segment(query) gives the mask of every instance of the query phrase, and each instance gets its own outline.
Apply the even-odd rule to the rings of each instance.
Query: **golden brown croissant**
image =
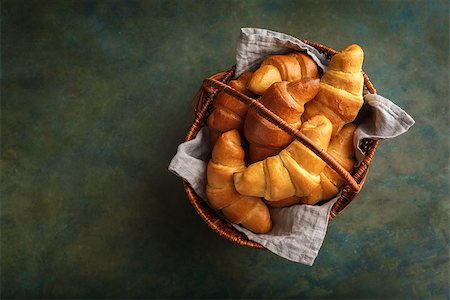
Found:
[[[210,131],[210,144],[212,149],[218,137],[224,132],[234,129],[242,130],[246,114],[247,114],[248,106],[225,92],[220,92],[217,96],[214,103],[213,109],[207,120],[207,124]],[[240,75],[238,79],[229,82],[229,86],[251,97],[255,97],[252,93],[247,90],[246,85],[254,73],[249,72],[245,72]]]
[[[315,99],[306,105],[302,120],[307,120],[316,115],[322,114],[328,118],[333,124],[333,135],[337,134],[344,125],[353,121],[356,117],[363,103],[363,98],[362,94],[364,81],[362,73],[363,51],[358,45],[352,44],[347,47],[332,57],[329,68],[324,74],[320,82],[320,90]]]
[[[226,219],[232,223],[236,224],[240,224],[244,227],[256,233],[265,233],[270,231],[272,225],[268,208],[264,202],[259,198],[246,196],[237,193],[233,181],[233,173],[245,170],[244,157],[244,151],[241,146],[240,136],[238,130],[232,130],[221,135],[218,139],[212,151],[212,158],[208,164],[207,171],[207,185],[206,192],[207,198],[210,204],[214,209],[221,210]]]
[[[236,190],[241,194],[250,196],[261,197],[269,201],[276,201],[293,196],[307,196],[320,184],[320,175],[326,163],[300,142],[296,140],[275,156],[269,157],[264,160],[253,164],[243,171],[235,174],[234,179]],[[318,115],[302,124],[300,131],[307,137],[317,146],[323,149],[327,149],[331,138],[332,126],[331,122],[325,117]]]
[[[340,187],[346,181],[329,166],[327,164],[320,175],[320,184],[311,193],[311,194],[305,197],[300,197],[294,196],[275,202],[268,202],[271,206],[278,207],[284,207],[299,203],[313,205],[323,200],[329,200],[338,194]],[[340,132],[336,136],[332,137],[328,148],[327,152],[349,172],[352,172],[355,162],[354,157],[353,136],[357,126],[351,123],[344,126]]]
[[[297,129],[301,127],[301,116],[304,110],[304,106],[308,101],[312,100],[319,90],[319,79],[313,79],[308,78],[290,82],[284,81],[273,84],[260,99],[259,102],[292,126]],[[291,142],[293,141],[293,137],[252,110],[250,110],[246,117],[244,127],[244,134],[249,143],[249,162],[252,163],[277,154]]]
[[[283,81],[293,81],[305,78],[319,78],[319,72],[316,64],[311,57],[306,54],[298,52],[294,52],[287,55],[277,55],[271,56],[264,60],[258,70],[256,70],[248,85],[248,89],[252,92],[258,95],[263,95],[265,92],[273,83]]]

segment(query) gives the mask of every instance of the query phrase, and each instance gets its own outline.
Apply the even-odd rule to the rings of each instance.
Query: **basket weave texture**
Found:
[[[322,159],[346,180],[341,196],[334,204],[331,210],[329,219],[331,220],[355,199],[363,185],[365,181],[371,161],[378,145],[378,141],[369,139],[362,140],[361,149],[365,152],[365,157],[356,170],[350,174],[337,162],[323,150],[317,147],[297,130],[289,125],[258,102],[253,99],[246,96],[227,85],[235,73],[235,66],[228,71],[216,74],[204,80],[203,84],[194,97],[195,104],[194,113],[194,121],[186,137],[185,141],[189,141],[193,139],[204,125],[215,98],[219,91],[223,91],[232,95],[249,106],[249,108],[254,110],[268,120],[287,132],[306,146]],[[189,184],[184,180],[182,180],[188,197],[197,212],[212,230],[221,236],[235,243],[246,246],[259,249],[265,248],[263,246],[250,240],[242,233],[225,220],[202,199],[198,196]],[[307,44],[311,45],[329,58],[338,52],[337,51],[317,43],[306,41],[302,41]],[[365,86],[370,93],[376,94],[376,91],[369,79],[367,75],[363,72]]]

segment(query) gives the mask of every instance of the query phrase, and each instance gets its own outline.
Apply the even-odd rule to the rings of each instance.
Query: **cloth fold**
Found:
[[[320,206],[296,205],[285,208],[270,208],[274,228],[268,234],[255,234],[238,225],[232,225],[245,234],[249,239],[259,243],[274,253],[289,260],[311,266],[318,254],[326,234],[329,214],[332,206],[340,195]],[[326,57],[314,48],[289,35],[268,30],[253,28],[242,28],[240,38],[237,45],[236,64],[236,72],[237,76],[247,69],[254,70],[268,55],[287,53],[294,50],[306,51],[322,69],[326,70],[329,62]],[[358,118],[358,127],[355,133],[354,142],[356,156],[359,162],[365,157],[359,147],[360,142],[365,138],[380,139],[389,139],[404,133],[414,124],[414,120],[402,109],[389,100],[379,95],[366,93],[364,97],[365,103]],[[209,133],[206,127],[200,130],[195,139],[180,145],[168,168],[172,172],[178,176],[187,180],[199,196],[206,201],[205,193],[206,185],[206,168],[210,154],[209,145]]]
[[[280,54],[286,54],[295,50],[305,52],[315,61],[320,68],[324,71],[328,68],[329,61],[324,54],[320,53],[318,50],[296,38],[286,34],[264,29],[254,28],[241,28],[240,38],[239,39],[236,50],[236,67],[235,78],[239,77],[244,72],[248,70],[252,71],[256,70],[263,60],[269,56]]]
[[[365,104],[361,113],[365,115],[364,121],[359,124],[355,132],[354,139],[354,145],[359,149],[355,153],[358,162],[362,161],[364,155],[359,146],[360,142],[361,141],[366,138],[380,140],[390,139],[398,136],[406,132],[415,122],[411,116],[410,116],[398,106],[389,100],[377,94],[366,94],[364,97]],[[364,112],[370,109],[370,112]]]

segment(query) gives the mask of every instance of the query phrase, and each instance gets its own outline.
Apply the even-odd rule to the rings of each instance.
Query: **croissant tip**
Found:
[[[341,52],[361,52],[359,53],[363,54],[363,50],[359,45],[355,44],[351,44],[349,45],[342,50]]]
[[[359,49],[363,50],[362,49],[359,45],[355,44],[351,44],[347,46],[341,51],[348,51],[361,50]]]
[[[241,144],[240,143],[240,135],[238,130],[236,129],[232,129],[222,134],[221,137],[223,139],[227,139],[233,142]]]

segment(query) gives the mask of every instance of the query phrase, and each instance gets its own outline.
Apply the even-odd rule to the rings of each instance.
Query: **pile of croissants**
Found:
[[[297,204],[313,205],[321,201],[328,200],[336,196],[345,180],[308,148],[281,129],[229,94],[222,92],[217,95],[207,122],[210,131],[212,155],[207,168],[207,184],[206,193],[210,206],[222,213],[229,222],[240,225],[256,233],[267,233],[272,227],[270,212],[267,205],[274,207],[284,207]],[[314,60],[305,53],[295,52],[285,55],[268,56],[254,73],[245,72],[236,79],[229,82],[229,86],[246,95],[255,99],[291,126],[297,129],[317,146],[325,150],[348,171],[352,173],[355,162],[354,158],[353,137],[356,126],[353,122],[363,104],[363,85],[364,81],[362,73],[363,51],[358,45],[351,44],[332,57],[328,69],[322,74]],[[242,145],[244,139],[249,146],[246,152]]]

